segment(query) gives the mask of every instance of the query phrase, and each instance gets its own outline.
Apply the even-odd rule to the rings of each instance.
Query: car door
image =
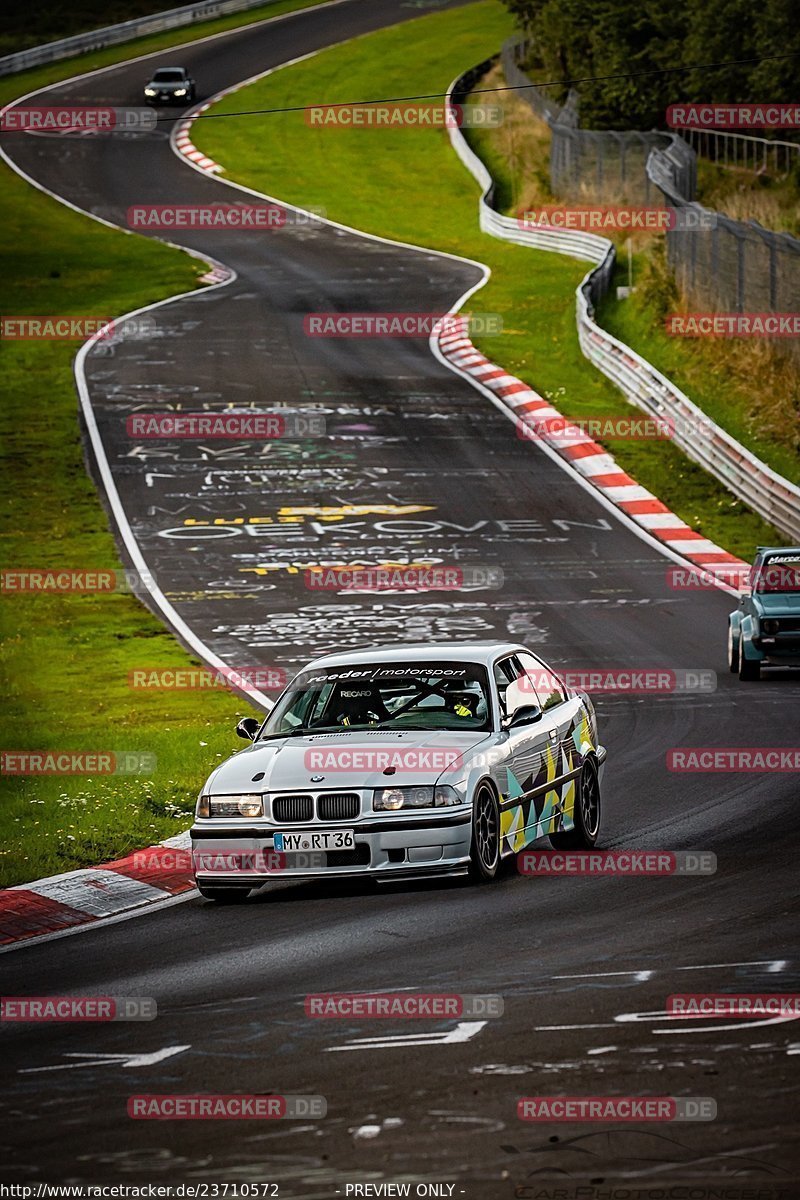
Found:
[[[501,832],[504,848],[517,852],[537,837],[549,782],[558,761],[559,724],[552,710],[545,713],[535,722],[507,729],[508,739],[506,744],[508,756],[499,780],[501,792]],[[495,664],[494,673],[503,721],[505,727],[519,709],[533,705],[541,706],[531,679],[517,655],[507,655]]]
[[[558,675],[541,660],[529,652],[520,652],[518,657],[529,678],[545,717],[549,722],[549,751],[545,757],[546,779],[541,807],[536,805],[539,815],[539,836],[571,828],[577,782],[582,763],[581,747],[587,740],[587,716],[579,696],[571,695]]]

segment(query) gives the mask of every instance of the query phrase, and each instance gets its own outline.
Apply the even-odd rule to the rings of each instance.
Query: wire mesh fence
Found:
[[[676,135],[654,131],[595,131],[579,128],[579,95],[571,89],[565,102],[560,105],[553,87],[530,87],[531,80],[518,64],[530,48],[527,42],[511,38],[504,44],[501,56],[505,76],[510,85],[521,89],[517,94],[550,127],[552,138],[550,164],[551,191],[561,198],[584,202],[589,197],[606,203],[659,204],[662,198],[645,171],[646,159],[654,148],[668,148],[676,139]],[[693,198],[696,184],[695,159],[692,153],[685,160],[686,173],[683,184],[687,197]]]
[[[531,47],[523,40],[511,38],[503,46],[501,60],[508,84],[521,90],[517,94],[551,130],[550,176],[552,193],[562,199],[584,204],[590,196],[596,202],[668,206],[689,212],[689,219],[666,231],[667,259],[686,302],[701,310],[730,313],[800,313],[800,239],[766,229],[754,220],[739,221],[696,203],[697,155],[711,149],[712,161],[745,167],[746,163],[785,169],[794,162],[798,146],[741,135],[703,138],[693,131],[690,141],[674,133],[631,131],[592,131],[579,128],[579,96],[572,90],[561,105],[553,87],[530,87],[531,80],[519,65]],[[781,337],[780,347],[800,362],[800,338]],[[610,272],[596,277],[592,291],[594,304],[610,283]]]
[[[800,143],[706,129],[687,129],[682,131],[682,136],[699,156],[726,170],[742,170],[773,177],[785,175],[800,166]]]

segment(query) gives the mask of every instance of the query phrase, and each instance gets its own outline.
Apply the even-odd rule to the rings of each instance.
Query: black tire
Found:
[[[481,783],[477,789],[473,803],[472,831],[469,876],[472,883],[481,884],[494,881],[500,866],[500,816],[498,800],[494,790],[486,783]]]
[[[761,662],[747,659],[744,654],[740,652],[739,671],[739,679],[743,681],[756,681],[760,680],[761,674]]]
[[[203,898],[222,904],[241,903],[248,898],[252,889],[240,886],[207,886],[198,884],[198,889]]]
[[[579,779],[573,814],[574,826],[572,830],[549,834],[549,840],[552,848],[562,850],[590,850],[595,846],[598,838],[601,818],[601,798],[598,771],[594,759],[588,758],[583,765]]]
[[[738,673],[740,665],[740,651],[739,640],[733,637],[733,626],[729,622],[728,631],[728,662],[730,673]]]

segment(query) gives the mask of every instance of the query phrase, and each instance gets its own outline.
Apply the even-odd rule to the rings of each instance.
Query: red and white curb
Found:
[[[197,149],[191,139],[190,132],[193,121],[224,98],[273,72],[277,68],[271,68],[257,76],[243,80],[215,94],[202,104],[192,109],[187,117],[176,126],[171,138],[173,149],[180,155],[186,158],[198,168],[210,174],[218,175],[224,173],[225,168]]]
[[[225,267],[218,263],[207,273],[199,277],[199,282],[210,284],[216,284],[230,281],[235,277],[235,273],[232,269]]]
[[[0,892],[0,950],[31,939],[65,932],[151,905],[163,902],[194,889],[188,833],[183,833],[161,844],[131,853],[125,857],[99,866],[76,870],[9,888]]]
[[[204,170],[213,174],[218,174],[224,171],[223,167],[197,149],[192,142],[189,131],[194,118],[204,112],[210,107],[213,102],[209,101],[193,110],[191,118],[182,121],[177,125],[173,138],[174,147],[179,153]]]
[[[490,391],[525,425],[531,427],[530,440],[546,442],[611,503],[653,537],[703,571],[726,583],[730,581],[735,568],[747,569],[747,564],[689,527],[680,517],[673,513],[655,496],[620,468],[613,457],[578,426],[565,419],[552,404],[526,384],[493,363],[477,350],[468,337],[468,317],[449,317],[445,331],[437,334],[437,342],[443,357],[463,374],[470,376]]]

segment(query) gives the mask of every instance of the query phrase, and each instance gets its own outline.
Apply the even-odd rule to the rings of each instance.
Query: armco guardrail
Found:
[[[12,74],[40,65],[126,42],[145,35],[190,25],[197,21],[273,4],[278,0],[201,0],[201,2],[150,15],[26,49],[0,58],[0,76]]]
[[[582,353],[621,389],[628,400],[647,413],[673,423],[673,440],[688,457],[715,476],[735,495],[794,542],[800,540],[800,488],[771,469],[715,423],[666,377],[629,347],[602,329],[594,319],[595,306],[610,286],[616,253],[612,242],[596,235],[545,227],[526,229],[521,221],[498,213],[493,207],[494,183],[485,165],[470,148],[454,118],[448,124],[450,140],[458,156],[483,189],[479,202],[480,229],[496,238],[581,259],[596,263],[579,285],[576,294],[576,317]],[[493,60],[488,60],[460,76],[448,89],[447,105],[462,101]]]

